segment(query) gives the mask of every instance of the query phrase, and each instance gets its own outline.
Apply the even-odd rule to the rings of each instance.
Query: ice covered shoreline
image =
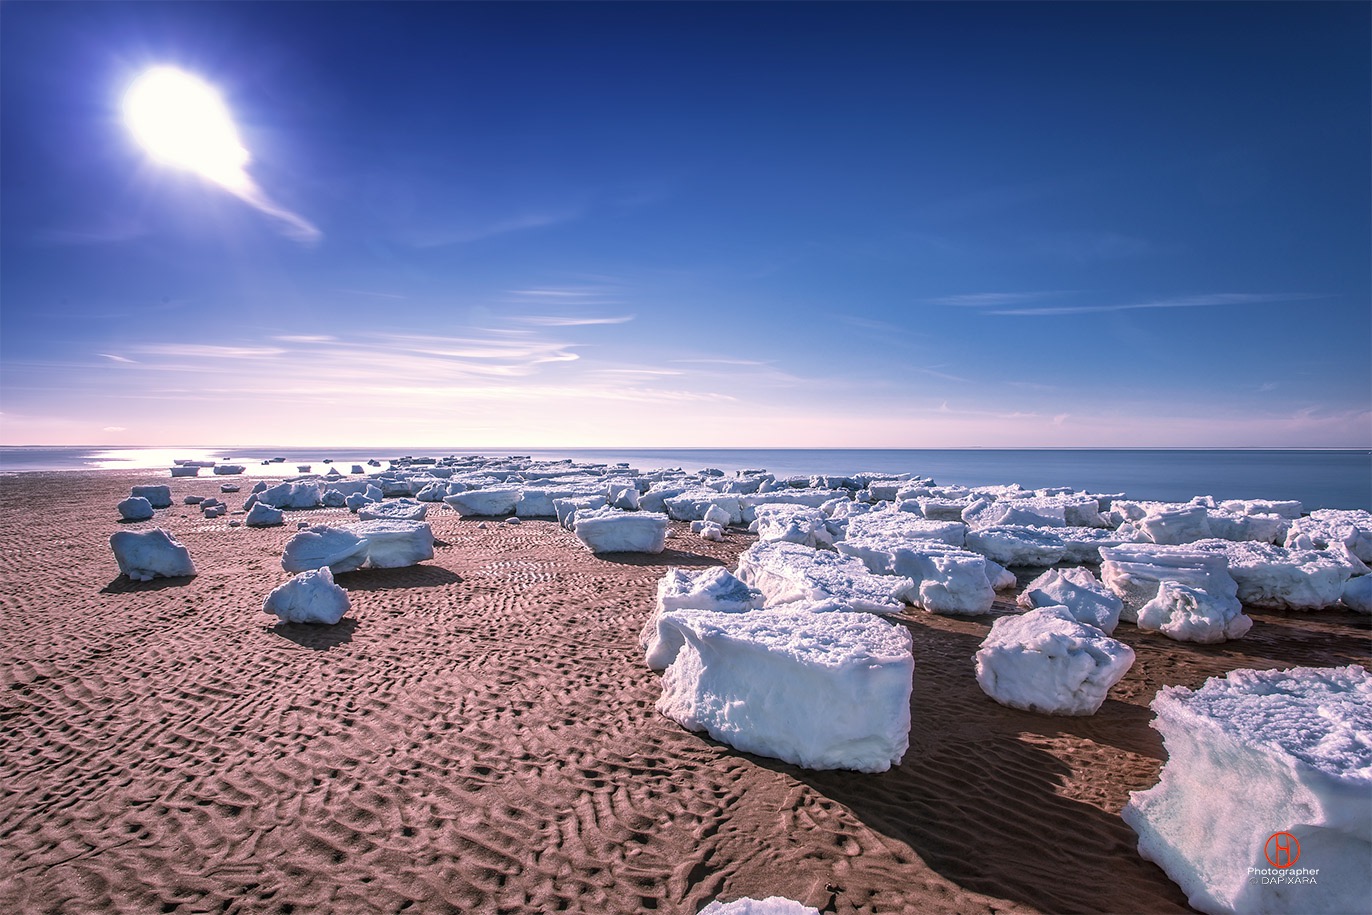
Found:
[[[1130,794],[1156,784],[1163,755],[1148,706],[1161,688],[1199,683],[1234,669],[1367,663],[1365,619],[1343,610],[1248,609],[1253,631],[1219,649],[1120,624],[1116,632],[1138,656],[1094,716],[1068,719],[998,705],[976,684],[971,657],[997,620],[1017,617],[1012,601],[1033,576],[1023,571],[982,616],[944,615],[910,606],[885,623],[909,632],[916,661],[909,750],[883,775],[807,770],[704,741],[654,711],[662,683],[646,666],[637,638],[653,607],[657,584],[672,568],[734,567],[758,539],[738,521],[719,542],[700,538],[685,516],[717,507],[679,493],[661,554],[597,556],[556,520],[467,517],[431,502],[435,555],[413,567],[342,572],[353,605],[339,627],[270,626],[260,612],[265,591],[289,578],[279,563],[299,521],[341,528],[354,522],[346,507],[287,510],[281,528],[230,527],[254,482],[222,495],[223,478],[121,473],[0,479],[8,599],[6,679],[27,685],[19,719],[47,742],[45,766],[21,765],[15,808],[37,825],[12,853],[26,875],[75,840],[99,849],[141,814],[139,797],[166,795],[171,802],[161,819],[189,831],[206,809],[218,853],[239,855],[261,874],[268,859],[290,860],[292,869],[247,892],[302,900],[336,882],[337,867],[310,852],[319,830],[342,847],[356,897],[375,907],[391,894],[442,893],[431,876],[440,869],[471,909],[526,891],[543,907],[557,904],[539,875],[560,871],[605,911],[639,911],[639,874],[657,875],[646,893],[667,908],[697,908],[713,897],[786,895],[822,907],[836,872],[854,911],[889,911],[922,899],[927,910],[985,911],[1008,903],[1032,910],[1183,911],[1185,900],[1163,874],[1132,851],[1135,838],[1119,816]],[[79,867],[108,881],[112,910],[136,910],[115,898],[151,900],[178,880],[173,837],[155,834],[140,843],[94,854]],[[167,527],[195,558],[196,578],[122,583],[104,541],[111,531]],[[172,486],[172,506],[153,519],[119,526],[112,506],[144,484]],[[106,797],[98,809],[77,801],[82,818],[47,818],[39,801],[51,789]],[[490,849],[479,859],[444,859],[453,839],[442,824],[461,821]],[[549,797],[588,799],[574,836],[559,832]],[[68,899],[60,867],[49,877],[25,877],[26,899]],[[796,524],[774,525],[803,539],[820,531],[807,506],[792,502]],[[231,879],[211,877],[192,890],[198,900],[240,895]],[[404,882],[373,881],[394,853],[416,862]],[[215,519],[184,503],[184,495],[221,498],[231,511]],[[90,755],[79,736],[98,724],[111,746]],[[701,863],[714,880],[676,880],[674,868]],[[1043,845],[1045,821],[1067,828],[1074,841]],[[481,882],[491,859],[509,871],[502,889]],[[298,805],[304,817],[282,824],[269,814],[281,804]],[[535,828],[523,842],[510,830],[510,809]],[[1028,867],[1021,852],[1031,842],[1048,858]],[[1048,875],[1080,873],[1072,887]],[[146,719],[161,723],[146,747]]]

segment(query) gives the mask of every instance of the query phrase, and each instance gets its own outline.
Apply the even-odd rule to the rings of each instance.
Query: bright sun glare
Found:
[[[144,72],[130,87],[123,100],[124,119],[140,144],[158,161],[192,171],[232,191],[243,192],[252,184],[244,168],[250,159],[249,154],[240,141],[228,109],[215,89],[199,78],[172,67],[157,67]]]

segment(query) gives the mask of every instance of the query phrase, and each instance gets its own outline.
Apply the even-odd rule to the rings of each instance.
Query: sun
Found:
[[[252,184],[245,170],[250,157],[240,140],[229,111],[216,90],[200,78],[172,67],[162,66],[147,70],[134,81],[123,98],[123,119],[138,141],[152,157],[162,163],[191,171],[230,190],[242,192]]]

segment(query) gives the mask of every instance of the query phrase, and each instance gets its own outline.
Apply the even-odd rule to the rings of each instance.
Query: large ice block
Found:
[[[1360,666],[1263,671],[1241,670],[1207,680],[1199,689],[1171,686],[1160,691],[1151,706],[1168,755],[1157,786],[1131,795],[1122,817],[1139,834],[1139,854],[1156,863],[1179,885],[1193,907],[1207,913],[1367,913],[1372,895],[1372,691],[1372,677]]]
[[[846,769],[881,773],[900,761],[908,747],[913,661],[909,632],[867,613],[775,611],[735,614],[709,612],[664,614],[662,623],[678,629],[683,645],[664,675],[657,709],[690,730],[701,731],[735,748],[814,769]]]
[[[820,602],[835,601],[851,610],[885,614],[899,613],[903,608],[902,597],[912,591],[914,584],[909,578],[873,574],[860,560],[783,541],[755,543],[738,558],[737,577],[763,594],[769,606],[805,601]]]

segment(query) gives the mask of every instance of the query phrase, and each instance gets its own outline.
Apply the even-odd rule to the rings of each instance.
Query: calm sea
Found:
[[[976,450],[610,449],[545,449],[516,452],[544,459],[569,459],[611,464],[624,462],[641,469],[672,467],[695,470],[712,467],[727,471],[759,467],[780,476],[807,474],[849,474],[866,471],[914,472],[943,484],[981,485],[1017,483],[1028,488],[1065,486],[1100,493],[1121,493],[1131,498],[1182,501],[1199,494],[1224,499],[1296,499],[1307,508],[1372,508],[1372,451],[1358,450]],[[245,465],[250,476],[294,475],[297,465],[310,464],[317,473],[326,469],[325,458],[346,466],[376,458],[385,467],[391,457],[466,454],[504,455],[510,452],[420,448],[384,451],[353,448],[194,448],[0,447],[0,472],[94,469],[157,469],[169,467],[174,459],[234,461]],[[285,463],[262,465],[263,459],[285,457]]]

